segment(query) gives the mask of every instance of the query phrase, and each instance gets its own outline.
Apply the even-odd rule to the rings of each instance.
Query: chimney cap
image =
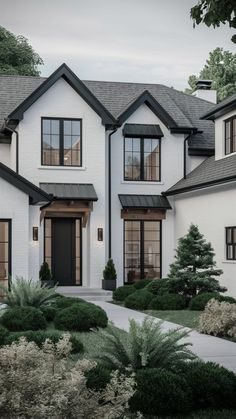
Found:
[[[199,81],[198,79],[196,83],[197,89],[204,90],[210,90],[212,86],[212,80],[210,80],[200,79]]]

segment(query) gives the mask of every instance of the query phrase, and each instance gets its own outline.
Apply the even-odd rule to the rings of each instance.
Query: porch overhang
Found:
[[[84,201],[97,201],[98,199],[95,189],[93,184],[68,183],[67,183],[40,183],[40,188],[48,194],[53,196],[53,200],[63,200]]]
[[[171,209],[168,199],[166,197],[159,195],[119,195],[119,199],[122,207],[121,212],[121,218],[128,220],[161,220],[166,218],[166,210]]]
[[[45,218],[81,218],[82,222],[82,227],[86,227],[90,214],[93,209],[93,203],[88,201],[84,201],[62,200],[53,200],[50,204],[45,206],[41,208],[40,221],[41,221]]]

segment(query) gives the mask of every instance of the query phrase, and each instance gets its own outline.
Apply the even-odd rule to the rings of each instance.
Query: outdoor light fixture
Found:
[[[97,231],[97,240],[99,241],[103,241],[103,228],[98,228]]]
[[[33,241],[38,241],[38,227],[33,227]]]

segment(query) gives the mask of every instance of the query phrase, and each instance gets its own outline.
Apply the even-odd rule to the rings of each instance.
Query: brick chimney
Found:
[[[204,99],[208,101],[216,104],[217,102],[217,91],[212,89],[212,80],[198,80],[196,83],[197,90],[193,93],[193,95],[199,98]]]

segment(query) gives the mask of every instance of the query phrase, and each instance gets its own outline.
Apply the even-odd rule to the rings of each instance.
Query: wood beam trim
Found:
[[[150,209],[148,212],[145,210],[131,210],[133,209],[127,210],[128,209],[124,210],[121,210],[121,218],[127,220],[152,220],[154,221],[158,220],[162,220],[166,219],[166,210],[154,210]]]

